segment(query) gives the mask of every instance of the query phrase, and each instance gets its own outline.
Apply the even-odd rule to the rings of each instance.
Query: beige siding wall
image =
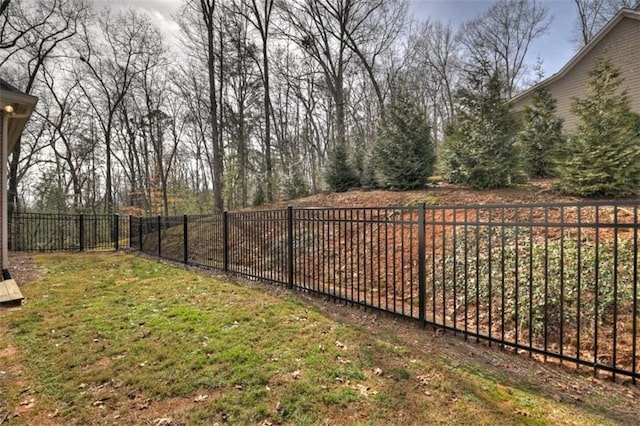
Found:
[[[577,121],[576,117],[571,113],[571,106],[574,98],[584,98],[587,94],[586,84],[589,79],[589,73],[600,58],[607,57],[620,71],[623,79],[622,88],[627,90],[630,97],[633,110],[640,113],[640,20],[624,17],[610,32],[561,78],[549,84],[550,91],[557,101],[557,114],[564,119],[564,130],[568,132],[574,129]],[[531,100],[531,94],[517,102],[514,106],[514,111],[520,111]]]

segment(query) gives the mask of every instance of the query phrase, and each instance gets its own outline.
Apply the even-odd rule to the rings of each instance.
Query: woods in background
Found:
[[[342,190],[361,185],[400,189],[419,187],[429,176],[447,132],[455,134],[471,123],[472,99],[463,94],[478,93],[494,106],[529,85],[532,67],[524,61],[531,42],[548,30],[549,11],[538,1],[499,0],[488,11],[458,28],[440,21],[414,22],[408,17],[406,0],[185,0],[174,18],[180,32],[171,40],[144,14],[135,10],[96,9],[88,0],[3,0],[0,27],[0,75],[19,89],[39,97],[40,103],[10,161],[9,201],[12,210],[92,212],[119,212],[139,215],[201,213],[240,208],[327,189]],[[385,162],[383,156],[404,153],[407,161]],[[506,172],[499,183],[513,181],[515,174]],[[512,159],[509,146],[504,146],[506,158]]]

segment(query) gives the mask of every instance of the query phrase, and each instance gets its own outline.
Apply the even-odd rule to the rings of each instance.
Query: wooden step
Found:
[[[15,303],[24,299],[24,297],[21,292],[16,282],[12,279],[8,279],[0,282],[0,304],[9,303]]]

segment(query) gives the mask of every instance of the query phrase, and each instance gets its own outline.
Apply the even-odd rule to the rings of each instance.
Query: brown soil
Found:
[[[428,188],[410,191],[354,190],[341,193],[326,192],[294,200],[281,200],[268,207],[281,208],[288,206],[299,207],[381,207],[385,206],[396,207],[414,205],[421,202],[425,202],[430,205],[449,206],[479,205],[509,203],[533,203],[572,202],[584,200],[582,198],[563,196],[553,188],[553,181],[545,179],[538,179],[517,187],[490,191],[477,191],[458,185],[441,182],[431,183]],[[261,206],[252,209],[259,210],[265,207]]]

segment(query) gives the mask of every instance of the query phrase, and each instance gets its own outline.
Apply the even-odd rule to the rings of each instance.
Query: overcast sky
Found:
[[[548,34],[533,43],[528,54],[527,63],[535,64],[537,57],[541,57],[546,78],[556,72],[572,57],[576,50],[570,41],[576,18],[575,6],[572,0],[541,0],[547,6],[553,19]],[[458,25],[488,9],[496,1],[486,0],[409,0],[410,15],[416,20],[421,21],[428,19],[439,20],[444,22],[451,21],[454,25]],[[92,0],[99,7],[108,5],[113,8],[120,8],[133,7],[146,11],[157,25],[167,34],[175,33],[178,28],[172,18],[183,0]]]

